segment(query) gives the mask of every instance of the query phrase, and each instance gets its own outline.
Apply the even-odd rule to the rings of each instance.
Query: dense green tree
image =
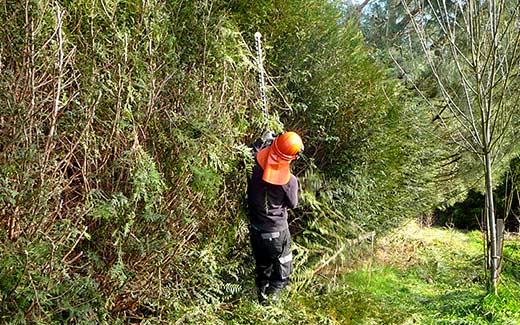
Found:
[[[409,13],[406,10],[408,1],[367,0],[360,3],[344,5],[343,10],[346,18],[358,23],[367,43],[374,48],[373,55],[380,63],[388,67],[390,74],[401,80],[401,84],[410,91],[410,96],[423,99],[411,103],[423,118],[430,121],[433,129],[431,135],[439,140],[435,158],[439,169],[435,178],[435,186],[439,194],[443,199],[443,205],[449,205],[464,198],[466,192],[473,187],[480,174],[475,173],[475,168],[478,164],[473,157],[452,142],[448,129],[438,116],[438,111],[442,109],[443,104],[431,70],[421,50],[421,46],[413,28],[412,19],[419,19],[426,12],[432,13],[440,11],[439,7],[425,8],[426,1],[414,1]],[[443,34],[435,20],[423,20],[433,48],[438,50],[443,44]],[[447,6],[448,10],[453,10],[454,3],[449,2]]]

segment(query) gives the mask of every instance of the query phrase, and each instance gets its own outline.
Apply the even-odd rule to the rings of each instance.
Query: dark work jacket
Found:
[[[251,179],[249,179],[247,192],[249,213],[252,226],[258,230],[265,232],[277,232],[288,228],[288,216],[287,209],[296,207],[298,203],[298,182],[295,176],[291,174],[289,182],[284,185],[276,185],[268,183],[262,180],[263,170],[257,162],[253,168]]]

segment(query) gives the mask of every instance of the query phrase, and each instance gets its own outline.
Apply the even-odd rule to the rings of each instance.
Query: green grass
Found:
[[[516,239],[507,240],[504,251],[507,257],[498,296],[487,294],[480,232],[464,233],[453,229],[423,228],[411,223],[399,231],[378,240],[374,248],[358,261],[353,260],[339,265],[328,265],[304,285],[297,282],[287,289],[280,304],[265,306],[256,303],[254,293],[249,287],[252,283],[245,284],[239,298],[232,299],[211,312],[192,319],[189,323],[206,322],[225,324],[520,324],[520,273],[517,263],[520,259],[520,242]]]

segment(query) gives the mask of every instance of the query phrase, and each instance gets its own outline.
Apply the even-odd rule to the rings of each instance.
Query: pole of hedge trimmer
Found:
[[[264,70],[263,66],[262,47],[261,41],[262,36],[260,32],[256,32],[254,36],[255,36],[256,45],[257,53],[257,59],[259,74],[260,93],[262,101],[262,110],[265,118],[267,118],[267,100],[265,88]]]

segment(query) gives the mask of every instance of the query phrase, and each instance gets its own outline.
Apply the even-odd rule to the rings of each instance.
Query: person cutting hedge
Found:
[[[255,164],[248,182],[247,192],[250,223],[250,237],[253,254],[256,264],[255,271],[256,275],[255,279],[259,302],[272,301],[277,301],[282,290],[289,282],[293,269],[291,245],[291,238],[288,225],[288,209],[294,209],[298,203],[298,179],[290,172],[290,163],[297,158],[304,148],[302,140],[297,133],[291,131],[274,136],[271,132],[253,145],[253,154],[255,158]]]

